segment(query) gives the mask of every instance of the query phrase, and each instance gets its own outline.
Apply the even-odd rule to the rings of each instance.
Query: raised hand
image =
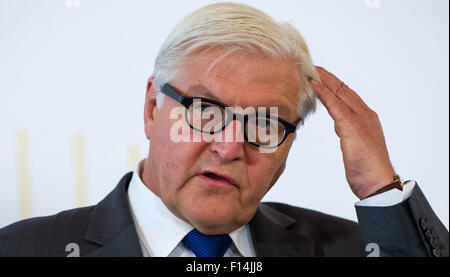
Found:
[[[352,190],[359,199],[363,199],[379,189],[393,182],[394,178],[395,172],[390,161],[381,124],[377,114],[366,105],[356,92],[351,89],[335,76],[331,73],[321,67],[316,67],[321,79],[321,84],[312,79],[311,83],[315,90],[317,95],[328,111],[334,121],[335,131],[340,139],[340,145],[343,156],[346,178]]]

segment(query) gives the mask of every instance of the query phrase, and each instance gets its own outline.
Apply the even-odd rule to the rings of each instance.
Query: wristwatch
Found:
[[[394,175],[394,180],[392,183],[385,186],[379,189],[373,193],[366,197],[367,198],[377,195],[390,190],[395,189],[402,191],[403,187],[403,183],[401,180],[400,176],[397,174]]]

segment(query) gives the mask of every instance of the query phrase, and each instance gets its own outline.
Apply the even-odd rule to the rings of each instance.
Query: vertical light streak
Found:
[[[137,145],[130,145],[128,149],[128,169],[129,171],[133,171],[136,170],[137,165],[139,161],[139,149]]]
[[[72,138],[73,158],[75,191],[76,195],[76,205],[79,207],[87,205],[87,186],[86,179],[85,156],[85,148],[84,139],[82,135],[75,134]]]
[[[16,145],[17,157],[18,179],[19,200],[20,210],[20,216],[22,219],[31,217],[31,193],[29,161],[29,152],[28,135],[26,130],[18,130],[16,133]]]

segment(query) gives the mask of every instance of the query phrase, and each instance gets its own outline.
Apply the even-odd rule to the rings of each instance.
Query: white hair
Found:
[[[156,58],[153,76],[157,87],[157,106],[161,107],[164,96],[159,90],[159,86],[166,84],[175,78],[182,64],[188,56],[198,50],[204,49],[209,50],[220,50],[220,55],[214,61],[209,68],[210,69],[220,60],[236,51],[261,54],[277,59],[291,60],[298,65],[301,76],[302,87],[299,93],[299,103],[297,109],[297,115],[303,119],[316,108],[316,95],[308,80],[313,79],[321,82],[312,61],[306,43],[298,31],[290,23],[279,23],[261,11],[247,5],[227,2],[208,5],[193,12],[178,23],[163,44]]]

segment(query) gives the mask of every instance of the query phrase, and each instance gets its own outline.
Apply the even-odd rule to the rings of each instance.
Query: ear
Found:
[[[153,122],[155,118],[155,115],[157,111],[156,98],[156,93],[153,82],[154,80],[154,76],[150,77],[147,84],[145,101],[144,112],[144,119],[145,131],[147,139],[150,140],[151,134],[150,130]]]

